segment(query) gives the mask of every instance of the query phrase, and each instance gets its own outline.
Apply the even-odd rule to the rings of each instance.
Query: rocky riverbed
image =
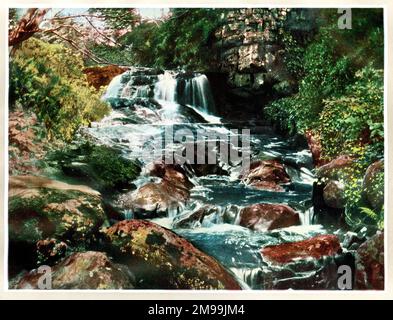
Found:
[[[339,278],[346,275],[352,289],[383,289],[383,236],[381,232],[370,238],[373,231],[368,229],[352,232],[343,220],[343,206],[342,187],[336,177],[337,171],[351,164],[350,157],[343,156],[315,169],[315,148],[305,137],[286,139],[276,133],[268,123],[251,121],[226,121],[218,117],[207,77],[202,74],[139,68],[134,68],[114,77],[103,98],[111,104],[113,112],[100,122],[82,130],[70,152],[50,160],[59,164],[54,170],[49,164],[37,175],[10,176],[9,197],[10,288],[39,288],[40,266],[47,265],[52,268],[52,289],[59,289],[268,289],[341,289]],[[384,166],[382,162],[369,168],[364,184],[372,180],[373,173]],[[381,200],[370,191],[369,198],[378,205]],[[222,149],[237,157],[226,157]],[[347,267],[345,274],[339,272],[341,266]],[[126,179],[119,178],[120,167]],[[248,167],[242,164],[247,155]],[[168,163],[168,154],[175,161]],[[214,156],[214,161],[207,161],[210,155]],[[88,147],[80,141],[88,141]]]

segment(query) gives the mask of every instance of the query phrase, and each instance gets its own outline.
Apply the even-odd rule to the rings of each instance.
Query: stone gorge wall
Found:
[[[227,22],[215,33],[218,40],[217,45],[219,52],[219,69],[223,72],[228,72],[229,76],[229,84],[236,88],[245,88],[239,92],[244,95],[259,90],[264,83],[272,78],[278,78],[284,76],[285,72],[282,67],[280,52],[280,47],[278,43],[279,34],[283,32],[283,21],[285,21],[287,14],[287,9],[238,9],[228,13],[226,18]]]
[[[284,50],[282,40],[284,32],[291,28],[298,29],[298,34],[303,32],[310,33],[313,24],[312,11],[301,9],[278,9],[251,8],[247,9],[235,9],[228,12],[222,26],[215,33],[216,41],[214,45],[217,53],[216,69],[221,76],[212,73],[208,74],[218,101],[217,105],[226,105],[220,110],[223,115],[238,117],[241,110],[246,113],[261,114],[261,108],[274,97],[289,94],[295,86],[294,80],[286,69],[283,59]],[[218,80],[226,82],[220,84]]]

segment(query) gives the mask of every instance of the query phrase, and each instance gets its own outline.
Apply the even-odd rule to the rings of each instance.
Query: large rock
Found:
[[[132,210],[137,217],[152,217],[165,215],[170,211],[177,210],[178,208],[183,206],[190,196],[189,189],[193,187],[193,185],[188,178],[185,171],[178,165],[168,165],[161,162],[155,162],[148,165],[146,170],[149,175],[161,178],[161,181],[157,182],[151,182],[144,185],[135,191],[120,196],[119,202],[124,208]]]
[[[186,240],[171,231],[151,222],[142,220],[126,220],[118,223],[107,230],[106,235],[113,251],[113,255],[127,264],[137,279],[137,287],[143,288],[166,289],[241,289],[238,283],[234,280],[233,276],[214,259],[199,250]]]
[[[228,80],[235,89],[242,88],[242,90],[233,90],[241,95],[248,93],[254,94],[260,92],[262,85],[266,82],[268,86],[288,78],[288,74],[285,69],[282,58],[282,48],[278,38],[286,19],[288,9],[269,9],[255,8],[253,9],[234,9],[228,12],[225,18],[225,23],[216,30],[215,34],[217,40],[215,46],[218,50],[219,57],[218,69],[222,72],[231,74]]]
[[[293,209],[286,205],[276,204],[269,204],[257,204],[244,208],[240,211],[239,220],[239,225],[249,228],[256,231],[264,231],[288,227],[300,224],[299,214],[294,211]]]
[[[252,186],[256,188],[261,189],[275,191],[284,191],[283,187],[280,185],[290,182],[291,180],[284,167],[281,163],[276,160],[264,160],[251,163],[250,170],[241,177],[245,184]]]
[[[100,235],[99,229],[107,220],[103,207],[101,196],[98,192],[85,186],[72,185],[41,177],[31,176],[11,176],[9,180],[9,217],[8,221],[9,233],[9,276],[17,275],[21,270],[29,270],[43,264],[54,264],[70,252],[85,250],[97,242]]]
[[[267,246],[261,249],[262,257],[266,260],[274,263],[283,264],[292,262],[299,259],[305,259],[309,258],[320,259],[325,256],[332,256],[342,251],[338,237],[334,235],[321,235],[308,239],[296,242],[285,243],[276,245]]]
[[[326,205],[332,208],[341,209],[345,207],[344,183],[338,181],[332,180],[327,183],[323,190],[323,198]]]
[[[47,238],[55,238],[61,240],[66,240],[72,243],[85,243],[94,239],[97,232],[106,219],[102,204],[101,195],[96,191],[85,186],[72,185],[41,177],[29,176],[12,176],[9,180],[9,238],[11,242],[23,242],[34,244],[38,241]]]
[[[185,189],[189,189],[193,187],[193,185],[188,178],[186,173],[184,169],[180,165],[174,164],[166,164],[162,161],[158,161],[152,163],[147,166],[146,170],[148,171],[149,175],[159,177],[165,181],[172,184],[177,187]]]
[[[126,266],[113,263],[105,253],[99,252],[89,251],[81,253],[75,253],[66,258],[49,270],[45,270],[35,269],[22,275],[10,282],[10,289],[134,289],[134,278],[132,274]],[[42,276],[48,276],[47,272],[51,272],[49,277],[44,280]]]
[[[379,232],[361,245],[358,249],[356,253],[356,289],[363,289],[384,290],[384,232]]]
[[[176,210],[182,207],[191,195],[187,189],[179,188],[172,184],[166,181],[162,181],[158,183],[147,183],[135,191],[120,196],[118,202],[122,207],[133,211],[136,217],[141,218],[150,218],[167,215],[171,211]]]
[[[341,172],[346,168],[350,167],[353,163],[354,159],[351,156],[347,155],[341,155],[328,163],[324,165],[319,167],[316,173],[317,177],[319,178],[323,178],[331,180],[339,180]]]
[[[173,228],[193,228],[201,226],[205,217],[219,212],[219,208],[211,205],[206,205],[202,207],[195,210],[175,217],[173,221]]]
[[[39,176],[23,175],[18,176],[11,176],[9,179],[9,197],[18,196],[24,198],[28,198],[39,194],[41,189],[54,189],[65,192],[74,190],[94,196],[100,196],[99,192],[94,190],[89,187],[82,185],[73,185]]]
[[[384,204],[384,163],[382,159],[370,165],[366,171],[363,182],[363,191],[367,200],[371,205],[374,210],[380,210]]]
[[[107,66],[97,66],[85,68],[83,71],[86,75],[87,77],[87,81],[89,84],[97,89],[101,88],[100,87],[108,85],[114,77],[127,71],[127,69],[125,68],[114,65],[109,65]]]

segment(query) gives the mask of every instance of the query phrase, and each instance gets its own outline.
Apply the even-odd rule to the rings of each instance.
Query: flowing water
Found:
[[[184,131],[192,143],[197,143],[207,137],[227,135],[247,142],[251,159],[275,158],[284,163],[292,182],[285,186],[285,192],[264,191],[247,186],[238,179],[241,168],[237,161],[219,163],[221,173],[190,177],[194,185],[191,191],[191,200],[180,210],[169,212],[166,217],[153,219],[153,221],[173,230],[186,238],[199,248],[216,259],[235,274],[245,288],[263,289],[267,280],[284,275],[288,278],[307,278],[315,274],[316,267],[306,270],[279,270],[262,259],[259,251],[263,246],[304,239],[314,235],[327,233],[322,226],[312,224],[313,209],[311,205],[312,185],[313,181],[311,155],[308,150],[295,147],[265,126],[254,128],[250,123],[251,136],[245,135],[241,130],[233,131],[230,123],[226,123],[214,114],[215,108],[208,80],[204,74],[187,74],[170,71],[161,72],[156,70],[139,68],[127,72],[113,79],[103,98],[110,102],[113,108],[111,115],[89,128],[89,134],[102,143],[118,148],[126,158],[138,159],[144,166],[160,157],[163,153],[184,148],[185,141],[172,140],[168,143],[162,144],[162,137],[168,132]],[[240,208],[257,203],[278,203],[289,204],[300,214],[302,225],[268,232],[255,232],[238,225],[237,220]],[[212,205],[213,213],[205,217],[201,224],[197,221],[188,228],[178,228],[176,222],[207,204]],[[153,179],[143,171],[135,183],[138,188]],[[124,210],[124,218],[133,218],[133,212]],[[202,132],[202,137],[195,134]]]

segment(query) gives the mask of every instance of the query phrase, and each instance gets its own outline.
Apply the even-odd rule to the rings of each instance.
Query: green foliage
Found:
[[[383,128],[383,72],[368,66],[356,73],[355,78],[355,83],[350,85],[346,88],[343,96],[331,98],[324,101],[324,106],[319,118],[319,131],[325,156],[332,157],[340,153],[352,154],[356,156],[358,147],[367,144],[372,144],[375,149],[373,152],[383,152],[384,133]]]
[[[117,42],[120,44],[117,46],[108,46],[104,44],[96,45],[98,44],[93,44],[87,45],[93,54],[100,58],[106,60],[104,61],[109,61],[114,64],[121,65],[130,65],[128,66],[134,65],[135,60],[133,58],[132,50],[131,46],[123,45],[120,38]],[[99,64],[87,57],[85,64],[88,66]]]
[[[195,9],[185,8],[171,9],[171,18],[164,22],[160,27],[158,34],[156,53],[156,66],[174,68],[178,66],[193,69],[203,69],[207,67],[214,56],[208,44],[211,39],[213,31],[222,23],[222,15],[226,12],[222,9],[206,8]]]
[[[345,217],[348,224],[354,228],[357,228],[366,225],[374,225],[383,230],[384,222],[384,207],[372,209],[369,202],[364,198],[365,187],[363,183],[363,178],[365,170],[360,157],[360,159],[353,168],[349,168],[346,172],[344,177],[345,183],[345,190],[344,195],[346,200]],[[383,192],[384,188],[384,172],[381,172],[376,175],[372,185],[373,190],[379,190],[379,192]]]
[[[126,34],[118,40],[122,43],[124,48],[130,48],[131,56],[130,60],[134,62],[135,65],[144,66],[154,66],[156,63],[156,58],[155,53],[158,46],[158,35],[161,28],[155,23],[147,22],[141,24],[133,29],[130,33]]]
[[[48,155],[48,160],[53,161],[59,166],[65,175],[82,179],[90,184],[95,188],[101,191],[120,190],[131,187],[133,180],[140,174],[140,166],[139,162],[126,159],[118,151],[106,146],[97,146],[88,142],[84,142],[79,144],[72,144],[67,146],[62,149],[57,150]]]
[[[215,56],[211,45],[214,30],[222,23],[222,19],[225,9],[200,8],[196,9],[185,8],[187,9],[176,8],[178,9],[171,9],[171,17],[161,22],[142,22],[138,25],[134,26],[129,32],[117,39],[119,47],[110,47],[102,45],[95,45],[90,49],[97,55],[111,61],[126,65],[134,65],[167,68],[183,68],[195,70],[203,70],[208,68],[212,60]]]
[[[85,76],[82,72],[84,66],[81,57],[75,54],[70,50],[59,44],[49,44],[35,38],[31,38],[21,44],[10,61],[10,83],[9,94],[11,108],[18,106],[34,111],[37,115],[39,120],[45,125],[49,139],[56,137],[67,141],[71,140],[74,134],[79,127],[100,119],[109,112],[109,106],[100,100],[100,93],[96,92],[94,88],[88,86]]]
[[[306,48],[289,33],[285,33],[282,40],[285,48],[284,61],[290,73],[300,75],[298,93],[291,97],[275,101],[266,108],[266,115],[276,121],[280,120],[281,127],[291,132],[297,131],[302,133],[319,125],[319,116],[324,107],[324,100],[342,97],[350,90],[346,89],[356,80],[355,73],[368,65],[377,68],[383,68],[383,18],[381,9],[369,10],[360,10],[353,10],[353,28],[340,30],[337,26],[337,12],[330,10],[321,10],[323,18],[319,20],[319,32]],[[274,116],[277,112],[281,116]],[[360,96],[363,92],[357,92]]]
[[[365,207],[360,207],[361,213],[373,220],[377,222],[377,224],[378,228],[383,229],[384,227],[384,214],[383,216],[384,211],[383,209],[379,212],[378,213],[369,208]]]
[[[345,188],[344,193],[346,201],[345,213],[347,222],[354,227],[367,223],[383,226],[383,207],[380,211],[370,209],[370,204],[364,197],[363,177],[368,166],[376,160],[383,158],[384,148],[383,89],[383,49],[383,18],[381,9],[364,10],[355,8],[352,12],[352,29],[338,29],[337,24],[337,13],[333,10],[320,10],[321,17],[317,34],[305,49],[290,33],[283,35],[284,53],[284,61],[289,71],[299,82],[297,94],[271,102],[264,110],[266,116],[278,124],[281,130],[293,134],[298,132],[303,133],[310,130],[320,137],[323,158],[330,160],[342,154],[350,155],[355,159],[354,164],[343,171],[340,179],[344,182]],[[383,191],[383,175],[373,182],[373,187]]]

